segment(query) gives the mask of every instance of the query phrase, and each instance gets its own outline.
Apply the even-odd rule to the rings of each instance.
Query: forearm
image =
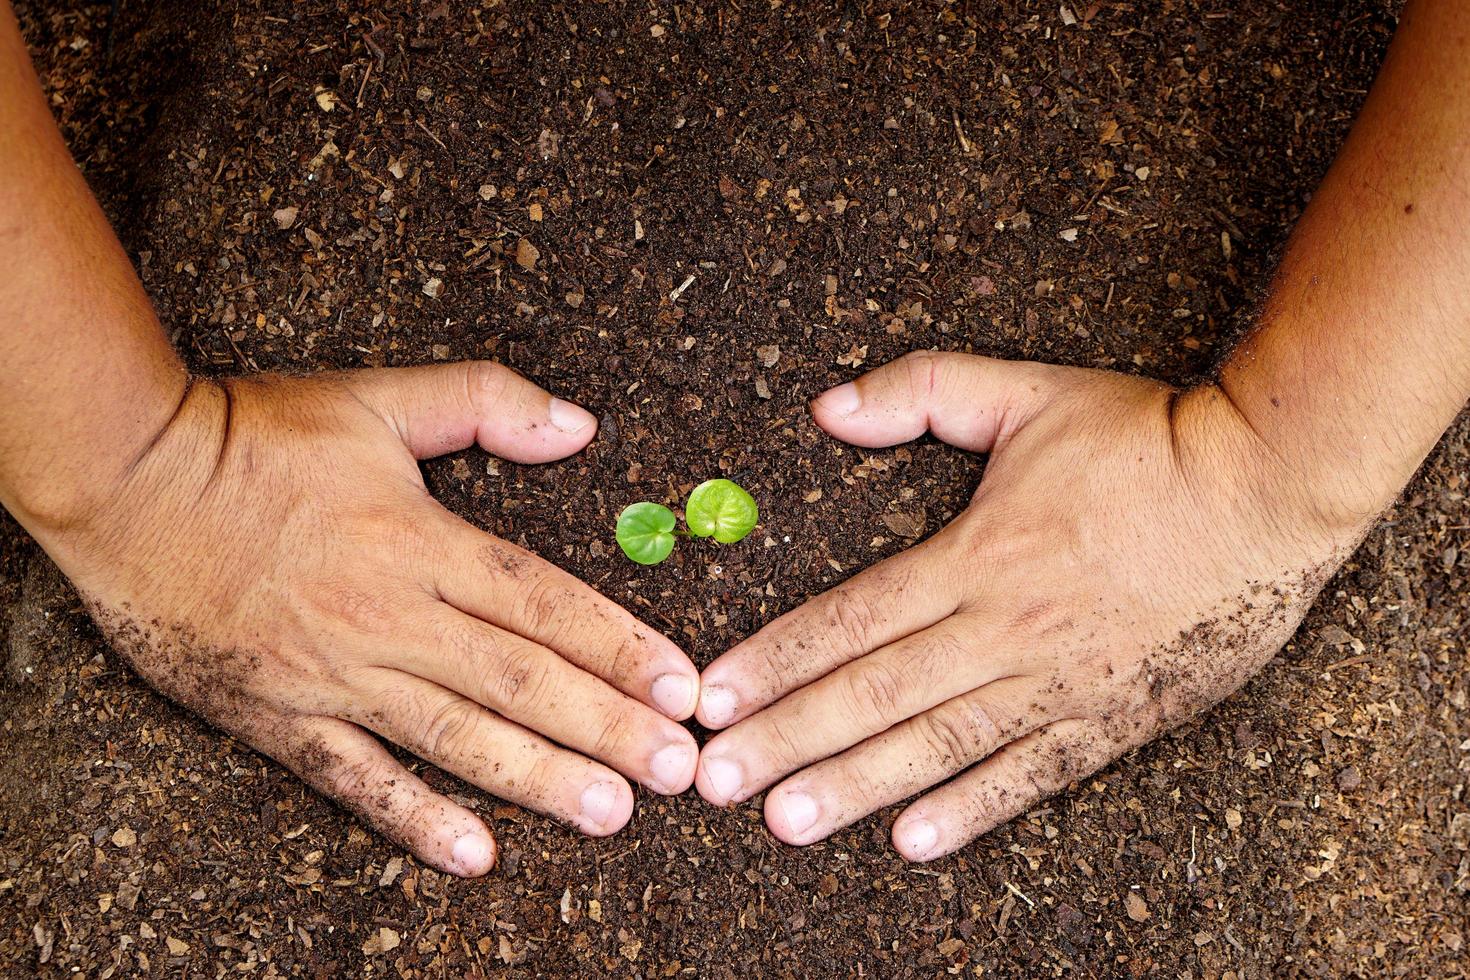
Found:
[[[1365,522],[1392,500],[1470,396],[1470,76],[1470,11],[1456,0],[1415,0],[1406,9],[1396,40],[1349,138],[1295,231],[1257,328],[1240,346],[1222,370],[1221,388],[1281,463],[1295,474],[1319,515],[1334,523]]]
[[[63,525],[76,519],[108,487],[167,420],[186,389],[186,373],[162,331],[130,263],[68,153],[48,109],[7,0],[0,0],[0,502],[29,527]]]

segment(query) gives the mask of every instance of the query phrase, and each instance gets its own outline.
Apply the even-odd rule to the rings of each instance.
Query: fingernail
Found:
[[[653,754],[650,760],[650,771],[656,783],[667,793],[675,793],[684,785],[692,758],[689,746],[681,744],[672,744]]]
[[[454,844],[452,850],[452,860],[461,873],[473,876],[484,874],[493,864],[494,846],[491,839],[482,834],[472,833],[458,839]]]
[[[738,700],[734,692],[724,686],[714,685],[704,687],[700,694],[700,705],[705,722],[708,727],[718,728],[728,724],[734,717],[738,708]]]
[[[618,790],[615,784],[607,781],[601,781],[588,786],[580,796],[580,810],[583,818],[600,829],[605,827],[618,797]]]
[[[705,777],[710,789],[717,799],[709,801],[722,805],[733,800],[743,786],[743,773],[739,764],[730,760],[719,758],[706,758],[703,762]]]
[[[927,857],[934,851],[938,841],[938,828],[931,822],[925,819],[920,818],[907,821],[897,832],[899,847],[906,857],[917,860],[921,860]]]
[[[686,712],[694,695],[694,685],[690,678],[684,675],[670,673],[658,676],[651,686],[651,696],[656,705],[667,715],[674,717],[682,715]]]
[[[831,389],[818,397],[815,402],[824,410],[840,416],[848,416],[857,410],[861,403],[861,397],[855,383],[849,382]]]
[[[577,433],[584,429],[595,420],[591,414],[579,406],[559,398],[553,397],[550,402],[549,415],[551,422],[558,428],[568,433]]]
[[[815,800],[806,793],[789,791],[778,794],[778,804],[782,812],[789,833],[794,836],[801,836],[816,823],[819,813]]]

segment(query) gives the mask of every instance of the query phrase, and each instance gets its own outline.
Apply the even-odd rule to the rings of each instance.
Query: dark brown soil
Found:
[[[1128,370],[1182,383],[1210,371],[1267,281],[1272,258],[1348,127],[1392,31],[1393,2],[1077,3],[1072,26],[1050,5],[860,2],[333,4],[331,0],[125,3],[107,60],[107,7],[23,2],[19,9],[59,117],[191,366],[204,374],[394,364],[491,355],[600,413],[603,433],[592,449],[562,466],[519,468],[472,451],[428,466],[432,489],[456,512],[567,567],[685,644],[702,664],[765,621],[942,525],[968,500],[982,461],[929,442],[872,454],[833,444],[806,417],[807,397],[905,350],[931,346]],[[93,976],[938,976],[943,975],[1464,976],[1470,951],[1470,500],[1470,421],[1461,420],[1271,668],[1202,722],[1136,753],[950,859],[916,868],[894,856],[883,814],[802,851],[770,838],[755,804],[718,812],[696,798],[643,798],[626,832],[594,842],[431,773],[488,817],[502,841],[503,866],[484,881],[456,881],[422,868],[270,763],[162,701],[107,650],[55,568],[9,519],[0,518],[0,718],[0,973]],[[737,547],[688,546],[655,570],[635,569],[611,544],[613,515],[632,499],[670,499],[723,472],[761,499],[764,529]],[[288,231],[272,214],[298,208]]]

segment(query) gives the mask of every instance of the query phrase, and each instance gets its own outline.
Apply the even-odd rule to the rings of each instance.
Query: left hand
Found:
[[[773,785],[763,809],[772,833],[790,844],[811,844],[878,809],[963,774],[922,796],[896,819],[894,846],[910,861],[938,858],[1227,696],[1269,660],[1295,629],[1323,582],[1354,546],[1372,514],[1332,512],[1311,500],[1309,485],[1257,435],[1220,386],[1183,391],[1121,374],[920,351],[824,394],[811,406],[816,422],[836,438],[864,447],[891,446],[930,431],[948,444],[991,455],[971,505],[939,534],[785,615],[716,660],[704,671],[698,720],[721,732],[702,751],[696,785],[716,805],[745,800]]]
[[[626,826],[636,803],[628,778],[664,795],[682,793],[692,782],[698,746],[680,721],[693,711],[698,673],[682,650],[587,585],[541,559],[452,515],[427,492],[417,461],[475,445],[519,463],[553,462],[581,450],[596,434],[596,418],[496,363],[483,361],[288,377],[272,375],[195,382],[183,392],[171,419],[115,480],[93,479],[82,506],[29,526],[83,596],[100,629],[143,679],[171,698],[275,760],[437,869],[466,877],[486,873],[499,852],[482,818],[428,784],[391,753],[381,738],[507,801],[556,817],[590,835],[605,836]]]

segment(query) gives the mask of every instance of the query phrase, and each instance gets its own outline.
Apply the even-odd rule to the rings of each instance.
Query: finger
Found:
[[[1120,751],[1095,722],[1077,719],[1059,720],[1006,745],[972,770],[917,801],[900,815],[891,832],[894,845],[907,860],[926,861],[954,852],[973,839],[1006,822],[1112,760]]]
[[[918,350],[822,394],[810,406],[815,421],[833,437],[864,447],[887,447],[915,439],[929,431],[946,443],[975,452],[989,452],[1032,417],[1042,407],[1055,386],[1056,367],[1032,362],[1006,361],[974,355]]]
[[[931,540],[876,565],[779,618],[718,658],[703,671],[697,719],[706,727],[720,730],[787,694],[876,649],[927,628],[951,615],[960,606],[954,577],[944,561],[933,560],[940,546]]]
[[[290,769],[315,790],[350,810],[383,835],[401,844],[422,861],[444,872],[467,877],[483,875],[494,866],[497,846],[489,830],[477,816],[434,791],[391,756],[384,746],[361,728],[336,718],[311,717],[278,719],[256,745]]]
[[[597,430],[596,418],[583,408],[553,396],[505,366],[489,361],[468,361],[442,365],[365,370],[346,374],[348,384],[360,399],[390,424],[416,458],[424,459],[467,448],[476,443],[489,452],[516,462],[535,463],[561,459],[578,451],[591,441]]]
[[[419,617],[424,635],[416,639],[405,637],[392,666],[461,694],[509,720],[603,763],[657,792],[672,795],[683,792],[693,781],[698,746],[685,728],[575,666],[547,648],[442,604]]]
[[[696,780],[702,796],[717,805],[744,800],[790,773],[838,753],[952,698],[1020,670],[1012,656],[984,654],[990,641],[974,617],[956,615],[927,630],[913,634],[842,667],[719,734],[704,747]]]
[[[1048,713],[1028,710],[1029,699],[1035,700],[1035,681],[1029,678],[1011,678],[991,683],[939,705],[835,757],[813,765],[780,784],[767,795],[764,808],[767,824],[778,840],[797,845],[813,843],[878,810],[928,788],[977,763],[1011,740],[1025,735],[1051,719]]]
[[[699,691],[699,671],[677,645],[580,580],[523,549],[489,535],[445,511],[444,537],[448,558],[442,564],[434,586],[445,601],[460,610],[552,649],[571,663],[678,721],[693,714]]]
[[[427,761],[499,797],[566,822],[590,836],[605,836],[623,828],[632,813],[634,799],[626,780],[607,767],[558,746],[524,728],[491,713],[473,701],[437,685],[394,670],[382,670],[375,682],[378,686],[364,702],[380,706],[355,720]]]

